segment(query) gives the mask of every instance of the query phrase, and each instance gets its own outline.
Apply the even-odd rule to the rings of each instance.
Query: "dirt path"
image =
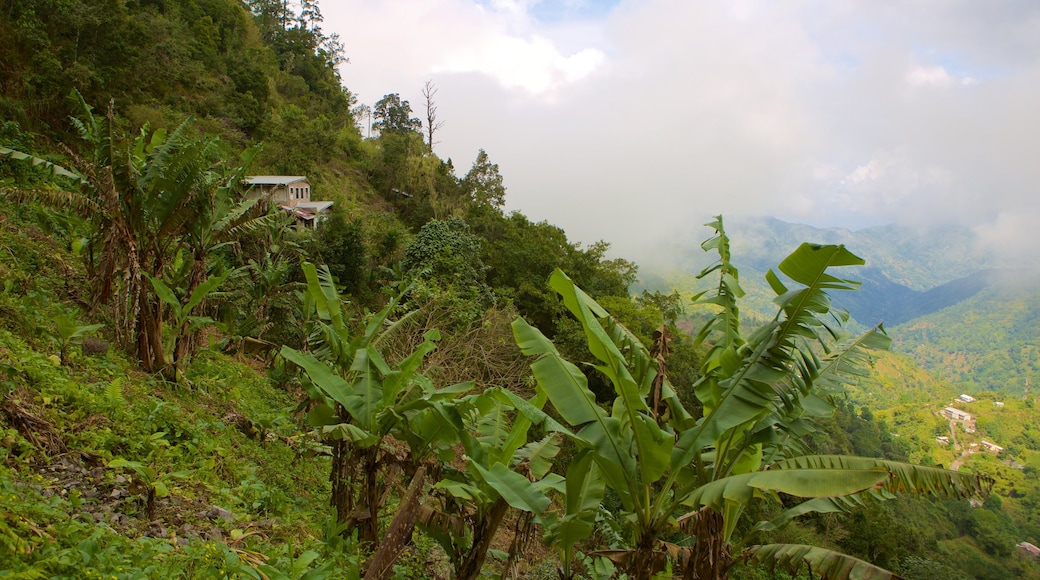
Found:
[[[972,452],[970,449],[965,449],[957,459],[953,461],[949,469],[955,471],[957,471],[961,465],[965,462],[967,458]]]

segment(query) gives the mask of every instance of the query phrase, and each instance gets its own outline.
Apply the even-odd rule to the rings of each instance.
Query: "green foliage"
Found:
[[[62,364],[68,364],[68,347],[86,336],[99,330],[104,327],[104,324],[82,325],[78,325],[76,319],[72,314],[63,312],[54,317],[54,327],[56,331],[55,336],[59,345],[59,352],[60,360]]]
[[[311,396],[317,404],[308,414],[309,423],[319,429],[325,439],[333,442],[332,483],[332,503],[336,506],[338,522],[359,527],[362,540],[379,542],[378,517],[385,499],[378,491],[378,474],[392,467],[390,461],[379,452],[383,437],[391,434],[398,440],[408,442],[411,453],[407,459],[413,469],[421,465],[428,454],[434,454],[454,441],[454,432],[462,428],[460,420],[449,413],[444,404],[472,387],[471,383],[436,389],[430,381],[417,373],[426,355],[435,348],[440,335],[436,330],[429,330],[417,349],[396,363],[388,363],[377,346],[395,327],[384,328],[397,304],[395,300],[361,326],[363,332],[355,334],[327,268],[320,273],[312,264],[304,263],[309,291],[306,296],[308,314],[316,312],[315,331],[317,351],[309,354],[283,345],[281,355],[301,368],[312,387]],[[358,513],[368,514],[361,525]]]
[[[422,123],[417,117],[411,117],[412,111],[408,100],[401,101],[399,93],[392,93],[386,95],[377,102],[373,111],[373,116],[376,120],[372,127],[384,134],[415,132],[421,131]]]
[[[887,499],[896,491],[955,497],[985,494],[986,480],[947,471],[873,459],[833,456],[796,456],[803,447],[798,440],[811,430],[809,418],[828,414],[832,408],[822,395],[836,392],[854,377],[861,376],[867,350],[887,347],[888,341],[880,329],[871,330],[845,347],[835,349],[827,339],[836,335],[844,318],[833,312],[825,291],[847,289],[855,284],[827,273],[830,267],[862,263],[843,247],[803,245],[780,264],[780,271],[800,286],[791,289],[772,271],[767,275],[780,307],[775,319],[747,336],[740,330],[736,300],[741,295],[736,270],[729,262],[728,241],[719,219],[711,224],[718,234],[704,245],[719,252],[720,261],[701,274],[720,272],[717,293],[699,301],[722,308],[697,336],[721,335],[703,362],[697,397],[704,405],[704,417],[695,420],[682,406],[662,369],[633,335],[558,270],[549,283],[581,324],[598,369],[612,384],[617,395],[609,412],[598,405],[583,372],[563,358],[553,344],[521,318],[514,323],[514,334],[525,354],[538,356],[531,369],[564,423],[575,429],[566,432],[580,450],[567,475],[565,517],[547,522],[550,536],[563,557],[563,574],[571,575],[575,544],[589,535],[605,484],[619,496],[629,546],[614,558],[639,579],[666,568],[667,558],[658,543],[664,535],[674,533],[679,510],[689,511],[678,519],[697,541],[678,558],[693,575],[718,574],[728,543],[744,510],[756,495],[779,498],[779,494],[811,499],[756,528],[774,530],[798,514],[843,511],[869,500]],[[789,567],[806,560],[814,569],[850,572],[850,558],[827,550],[761,547],[757,558]],[[861,569],[882,573],[863,562]]]
[[[501,208],[505,202],[506,189],[504,185],[504,180],[499,171],[498,165],[491,162],[486,152],[480,149],[472,167],[462,179],[459,186],[472,203],[470,207],[478,212],[485,208]]]
[[[358,577],[359,549],[351,538],[328,542],[323,529],[329,511],[312,497],[328,487],[327,474],[320,463],[295,461],[305,436],[294,422],[271,424],[264,435],[251,428],[273,415],[283,416],[296,402],[250,368],[230,358],[208,351],[195,358],[185,372],[194,389],[177,388],[140,373],[118,351],[95,357],[71,357],[69,366],[56,366],[47,357],[53,348],[45,332],[36,336],[16,334],[0,328],[0,381],[9,381],[0,404],[0,553],[5,573],[15,577],[101,578],[196,577],[259,578],[258,570],[272,578],[318,578],[334,569],[338,577]],[[66,291],[61,269],[38,269],[31,258],[34,245],[17,261],[0,257],[0,267],[14,283],[6,295],[0,293],[0,307],[10,308],[20,293],[33,293],[34,308],[45,315],[69,310]],[[11,211],[0,222],[0,246],[14,242],[22,232],[12,233]],[[147,516],[150,500],[155,519]]]

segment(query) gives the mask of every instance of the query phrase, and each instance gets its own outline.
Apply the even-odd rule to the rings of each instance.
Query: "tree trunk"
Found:
[[[175,373],[181,361],[188,361],[197,351],[199,340],[199,331],[188,333],[183,332],[184,328],[178,329],[174,346],[173,363]],[[204,254],[196,255],[193,263],[185,293],[185,299],[188,300],[198,287],[205,281],[207,268]],[[184,313],[185,319],[193,313],[189,311]],[[184,325],[189,325],[185,320]]]
[[[337,523],[346,524],[354,511],[353,488],[351,474],[351,460],[354,456],[348,441],[338,440],[333,442],[333,454],[331,464],[330,480],[332,485],[331,505],[335,508],[337,516]]]
[[[486,515],[475,522],[473,533],[473,543],[456,569],[456,580],[472,580],[479,578],[481,570],[494,535],[508,510],[509,506],[505,500],[499,498],[491,507]]]
[[[146,372],[155,372],[163,369],[166,365],[162,340],[162,333],[161,304],[152,304],[148,299],[147,291],[142,285],[140,303],[140,315],[138,319],[136,335],[138,350],[138,357]]]
[[[360,503],[362,508],[367,509],[367,519],[363,519],[359,537],[363,541],[369,541],[375,545],[379,545],[379,517],[381,498],[378,481],[378,455],[379,445],[377,444],[365,450],[364,457],[364,497]]]
[[[701,509],[693,519],[689,531],[697,538],[693,548],[693,553],[683,568],[683,580],[726,580],[730,565],[730,555],[727,549],[724,536],[724,524],[723,515],[706,507]]]
[[[662,555],[655,551],[656,539],[653,535],[647,534],[638,540],[638,543],[633,551],[631,559],[626,567],[629,575],[636,580],[650,580],[656,572],[662,568],[660,560]]]
[[[390,577],[393,564],[400,554],[402,549],[411,539],[415,523],[418,516],[421,497],[425,480],[426,468],[421,466],[416,472],[406,493],[401,499],[397,514],[393,518],[380,546],[371,559],[363,577],[367,580],[384,580]]]

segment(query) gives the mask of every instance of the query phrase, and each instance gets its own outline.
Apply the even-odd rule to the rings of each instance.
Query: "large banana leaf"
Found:
[[[720,512],[727,502],[748,503],[756,490],[779,492],[798,497],[841,497],[863,492],[884,485],[889,479],[889,473],[883,469],[875,468],[847,469],[815,468],[761,471],[736,475],[713,481],[698,488],[687,496],[682,503],[696,510],[708,506]]]
[[[882,469],[888,472],[889,477],[884,486],[885,490],[891,493],[907,493],[942,498],[959,499],[975,497],[985,497],[990,491],[994,483],[992,479],[981,475],[880,459],[835,455],[815,455],[793,458],[779,462],[771,466],[771,470],[782,470],[817,469],[837,471],[841,470]]]
[[[66,177],[81,182],[86,183],[86,179],[80,174],[55,163],[15,150],[6,147],[0,146],[0,159],[12,159],[18,161],[25,161],[35,167],[39,167],[55,176]]]
[[[592,452],[586,449],[579,452],[568,467],[565,485],[565,510],[562,517],[543,518],[543,524],[547,530],[546,538],[560,553],[564,569],[569,571],[574,555],[575,545],[589,536],[595,527],[596,517],[605,492],[605,480],[592,456]]]
[[[639,474],[637,485],[631,485],[634,499],[639,500],[644,494],[639,493],[638,486],[650,486],[662,476],[668,467],[674,437],[660,428],[650,415],[650,410],[644,398],[649,392],[656,370],[646,349],[629,333],[609,317],[608,313],[576,285],[559,268],[550,275],[549,284],[563,299],[565,305],[583,326],[591,353],[604,364],[596,367],[612,381],[617,397],[612,415],[632,426],[631,431],[615,431],[590,426],[597,434],[605,436],[622,436],[620,440],[609,442],[609,448],[614,449],[624,445],[632,445],[635,449],[635,466]],[[609,331],[598,319],[608,319]],[[620,347],[625,347],[631,360],[621,353]],[[554,406],[560,407],[554,399]]]
[[[351,403],[352,390],[350,385],[345,379],[335,372],[325,363],[318,360],[311,354],[298,351],[288,346],[282,346],[281,355],[286,359],[300,367],[305,371],[313,384],[318,387],[328,396],[345,407]]]
[[[513,333],[524,355],[538,357],[531,365],[535,378],[561,416],[568,423],[581,428],[577,434],[580,439],[596,449],[596,461],[613,487],[619,494],[626,509],[634,509],[633,496],[638,495],[635,485],[636,461],[628,442],[622,439],[619,420],[611,417],[596,403],[594,394],[588,389],[586,377],[576,366],[564,359],[549,339],[520,317],[512,323]]]
[[[788,544],[771,544],[750,547],[744,554],[746,560],[762,566],[771,571],[778,569],[786,571],[794,576],[803,565],[808,566],[812,572],[822,580],[852,579],[857,580],[899,580],[899,576],[872,564],[844,554],[808,545]]]
[[[485,483],[492,488],[512,507],[538,515],[542,513],[550,504],[549,498],[528,479],[501,463],[496,463],[488,469],[471,460],[470,466],[478,472]]]

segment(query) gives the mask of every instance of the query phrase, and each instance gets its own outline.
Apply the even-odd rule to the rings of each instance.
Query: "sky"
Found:
[[[422,87],[432,80],[439,128],[434,151],[465,174],[481,148],[498,164],[507,188],[507,208],[561,226],[572,240],[588,243],[603,239],[625,258],[650,255],[680,238],[707,236],[702,224],[710,215],[767,216],[822,227],[860,228],[891,223],[926,227],[955,224],[971,227],[992,252],[1036,261],[1040,235],[1040,2],[1007,0],[483,0],[325,0],[323,31],[340,34],[349,62],[341,67],[343,82],[359,101],[371,106],[386,93],[398,93],[424,118]]]

